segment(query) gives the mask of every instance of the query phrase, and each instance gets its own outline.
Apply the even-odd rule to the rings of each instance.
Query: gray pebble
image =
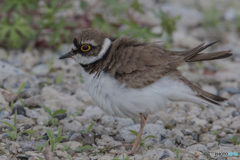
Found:
[[[3,109],[0,113],[0,120],[1,120],[5,118],[10,117],[10,115],[8,111],[4,110]]]

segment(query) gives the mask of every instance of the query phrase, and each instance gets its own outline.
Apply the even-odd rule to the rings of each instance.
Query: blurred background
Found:
[[[240,55],[240,5],[239,0],[173,0],[153,0],[149,1],[143,0],[0,0],[0,56],[2,67],[0,71],[0,86],[15,93],[25,80],[17,78],[11,82],[7,79],[8,76],[18,74],[14,69],[19,69],[19,73],[27,73],[37,78],[37,83],[32,83],[41,89],[45,86],[53,85],[61,92],[74,95],[79,87],[82,88],[81,68],[72,59],[58,60],[59,57],[71,49],[71,44],[75,35],[85,28],[94,28],[105,33],[113,41],[119,37],[124,36],[131,36],[140,40],[155,42],[165,48],[175,50],[182,50],[192,48],[204,42],[209,43],[215,41],[219,42],[204,51],[232,50],[234,54],[231,58],[216,61],[189,63],[179,68],[185,76],[201,87],[210,92],[227,98],[231,98],[235,101],[239,101]],[[6,63],[11,67],[5,67]],[[240,104],[233,104],[236,106],[240,106]]]
[[[64,63],[56,59],[69,50],[74,36],[83,29],[88,28],[94,28],[103,32],[112,40],[122,36],[131,36],[145,41],[156,42],[160,45],[168,49],[176,49],[180,50],[194,47],[204,42],[208,43],[216,41],[220,42],[207,50],[211,51],[220,50],[232,50],[234,56],[230,59],[234,61],[239,61],[240,53],[240,43],[239,39],[240,31],[240,4],[238,0],[199,0],[153,0],[149,1],[141,0],[0,0],[0,59],[10,63],[16,67],[20,67],[25,71],[32,73],[42,72],[46,74],[63,67]],[[198,69],[207,74],[213,74],[222,66],[219,60],[217,66],[215,62],[207,63],[206,67],[200,62],[187,65],[188,70]],[[72,59],[65,61],[71,63]],[[208,65],[213,63],[214,67]]]
[[[93,132],[102,135],[109,135],[118,142],[127,141],[128,137],[132,136],[126,127],[140,122],[136,119],[114,119],[107,117],[99,108],[90,106],[94,104],[91,98],[84,88],[80,66],[71,59],[59,60],[58,58],[70,50],[72,41],[75,35],[85,28],[94,28],[105,33],[112,41],[122,36],[131,36],[140,40],[155,42],[162,47],[173,50],[184,50],[195,47],[203,42],[208,43],[218,41],[218,43],[208,48],[204,52],[227,50],[232,50],[233,56],[227,59],[205,62],[188,63],[183,66],[179,67],[185,77],[209,92],[229,99],[230,107],[220,108],[205,108],[183,102],[172,105],[165,111],[161,111],[155,115],[149,117],[147,123],[152,123],[156,126],[160,125],[170,134],[163,137],[171,137],[172,129],[184,130],[185,137],[194,137],[189,140],[174,143],[162,143],[161,145],[173,144],[169,146],[175,154],[176,146],[181,146],[181,153],[189,153],[182,149],[197,143],[205,144],[209,150],[220,145],[228,145],[223,150],[232,145],[240,144],[240,37],[240,0],[234,0],[0,0],[0,119],[13,124],[14,110],[18,111],[18,123],[21,131],[30,128],[35,131],[32,141],[25,141],[29,145],[21,145],[22,152],[36,150],[31,147],[39,142],[38,136],[46,135],[46,129],[52,128],[57,132],[56,124],[60,124],[63,130],[61,134],[69,136],[70,140],[76,142],[79,138],[73,134],[79,134],[79,130],[86,130],[92,122],[96,122],[92,127]],[[49,112],[64,109],[64,114],[59,115],[54,124],[49,123],[49,116],[41,106],[43,105],[49,108]],[[8,146],[8,140],[3,138],[0,142],[0,146],[7,146],[8,152],[0,151],[0,155],[13,157],[20,153],[16,152]],[[10,137],[3,129],[7,128],[6,124],[0,123],[0,137]],[[154,127],[148,131],[152,134],[161,127]],[[152,141],[150,145],[157,145],[158,141]],[[19,134],[20,140],[26,136]],[[41,149],[37,154],[42,157]],[[231,151],[240,149],[227,148]],[[90,144],[94,143],[93,135]],[[83,155],[76,155],[78,159]],[[103,145],[99,142],[98,146]],[[208,138],[200,138],[206,136]]]

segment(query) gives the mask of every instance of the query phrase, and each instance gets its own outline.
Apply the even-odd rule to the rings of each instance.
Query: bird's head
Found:
[[[102,58],[111,46],[111,41],[102,33],[93,29],[85,29],[80,33],[76,35],[73,41],[72,47],[70,51],[64,55],[59,58],[59,59],[72,58],[78,63],[82,65],[85,65],[90,64]]]

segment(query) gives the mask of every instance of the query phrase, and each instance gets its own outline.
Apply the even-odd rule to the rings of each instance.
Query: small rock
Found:
[[[12,111],[11,115],[14,115],[17,110],[17,115],[21,115],[26,116],[26,112],[25,108],[21,106],[16,106],[18,107],[14,107],[14,109]]]
[[[162,160],[166,158],[170,158],[168,157],[172,158],[175,157],[175,154],[171,151],[167,149],[163,149],[157,148],[158,149],[154,149],[146,151],[144,155],[145,156],[151,159],[157,159]]]
[[[70,141],[63,143],[66,144],[68,146],[69,145],[71,146],[69,147],[73,150],[75,150],[77,148],[82,146],[82,144],[78,142],[74,141]],[[71,144],[72,145],[70,145],[70,144]]]
[[[8,102],[7,102],[4,97],[0,92],[0,106],[1,108],[4,107],[8,106]]]
[[[161,141],[161,145],[162,143],[165,147],[172,148],[172,149],[176,147],[173,143],[173,139],[171,138],[167,139],[163,139],[165,140]]]
[[[217,131],[222,129],[222,126],[218,125],[213,125],[211,129],[211,131]]]
[[[31,128],[31,124],[30,126],[27,122],[24,126],[24,130],[25,128],[26,130]]]
[[[234,121],[229,127],[229,128],[234,129],[240,129],[240,120],[236,120],[238,121]]]
[[[232,8],[228,8],[224,13],[224,19],[227,21],[231,21],[235,19],[236,15],[234,8],[230,7]]]
[[[232,114],[233,117],[236,117],[240,115],[238,111],[233,111]]]
[[[75,96],[76,98],[84,103],[89,106],[94,104],[94,103],[91,97],[88,92],[84,91],[84,90],[80,88],[76,91]]]
[[[37,95],[33,96],[33,95],[29,98],[25,99],[24,104],[30,107],[37,108],[42,106],[43,104],[44,106],[43,100],[41,96],[42,95]]]
[[[17,98],[17,95],[7,90],[5,90],[1,88],[0,89],[0,95],[1,93],[4,98],[6,102],[10,102],[13,101]]]
[[[83,132],[82,135],[83,139],[82,140],[84,145],[90,145],[95,144],[94,137],[94,133],[91,132],[87,133]]]
[[[214,142],[210,143],[207,143],[207,147],[210,151],[213,147],[214,148],[218,146],[218,142]]]
[[[26,90],[24,90],[19,94],[19,98],[24,98],[25,99],[30,98],[34,96],[38,96],[40,94],[40,90],[38,86],[33,86],[35,87],[32,87]],[[25,105],[29,105],[26,103],[25,101]],[[38,99],[37,103],[39,101]]]
[[[55,151],[58,157],[63,158],[67,158],[68,153],[65,151],[62,152],[61,150],[57,150]]]
[[[198,141],[198,136],[199,138],[198,134],[193,132],[191,135],[193,137],[193,141],[194,139],[197,143]]]
[[[31,71],[33,73],[35,74],[33,75],[39,76],[43,76],[48,74],[49,73],[49,69],[46,64],[41,64],[34,66]]]
[[[82,124],[75,120],[70,123],[64,123],[63,130],[64,133],[71,131],[78,132],[82,129]]]
[[[196,157],[200,157],[198,156],[202,155],[202,153],[198,151],[196,151],[195,153],[194,151],[194,156]]]
[[[56,119],[61,120],[67,117],[67,114],[65,113],[61,114],[57,114],[54,118],[58,118]]]
[[[93,119],[93,120],[97,120],[101,118],[102,116],[103,118],[104,113],[99,107],[91,106],[90,106],[86,108],[82,116],[89,117]]]
[[[188,151],[199,151],[203,152],[208,151],[208,150],[205,145],[200,144],[197,144],[190,146],[185,149]]]
[[[35,123],[32,118],[28,118],[22,115],[17,115],[16,117],[17,121],[17,125],[18,124],[24,123],[23,124],[27,123],[31,125],[34,125]],[[14,115],[12,115],[11,117],[12,121],[14,119]]]
[[[2,120],[2,119],[10,117],[10,115],[8,111],[4,110],[3,109],[0,113],[0,120]]]
[[[220,138],[220,143],[224,144],[229,143],[231,143],[233,135],[231,134],[227,134],[227,136],[223,138]]]
[[[5,62],[1,61],[0,62],[0,76],[1,74],[0,79],[1,82],[2,80],[7,78],[12,75],[22,74],[26,74],[27,76],[27,73],[23,71],[22,70],[15,67]]]
[[[216,135],[208,134],[201,134],[199,137],[199,141],[204,143],[205,144],[209,142],[214,142],[216,139]]]
[[[195,118],[191,121],[195,123],[194,124],[195,126],[204,127],[208,122],[204,119]]]
[[[227,128],[228,126],[227,122],[222,119],[220,119],[218,120],[213,122],[213,125],[218,125],[224,128]]]
[[[74,133],[69,139],[69,141],[76,141],[81,142],[82,138],[82,134],[80,133]]]
[[[180,136],[180,137],[184,137],[184,134],[178,129],[172,129],[172,131],[173,137]]]
[[[33,156],[30,155],[19,155],[15,157],[18,158],[22,160],[26,159],[27,160],[31,157]]]
[[[33,87],[33,88],[37,86],[37,81],[36,77],[29,75],[24,74],[21,74],[17,75],[12,75],[5,79],[4,78],[3,84],[5,89],[6,88],[10,89],[14,92],[12,93],[17,93],[20,87],[23,83],[26,83],[25,87],[23,88],[22,92],[26,91],[31,88]]]
[[[56,90],[50,87],[45,87],[42,89],[41,96],[46,107],[50,108],[52,110],[65,109],[70,108],[78,110],[79,109],[82,107],[83,108],[85,108],[85,106],[82,102],[77,100],[74,96],[72,96],[59,92]]]
[[[100,158],[97,160],[112,160],[114,157],[114,155],[105,155]]]

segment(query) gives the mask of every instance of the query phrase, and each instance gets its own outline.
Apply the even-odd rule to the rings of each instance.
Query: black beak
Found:
[[[58,58],[61,59],[70,58],[75,54],[71,51],[73,50],[70,51],[62,56]]]

